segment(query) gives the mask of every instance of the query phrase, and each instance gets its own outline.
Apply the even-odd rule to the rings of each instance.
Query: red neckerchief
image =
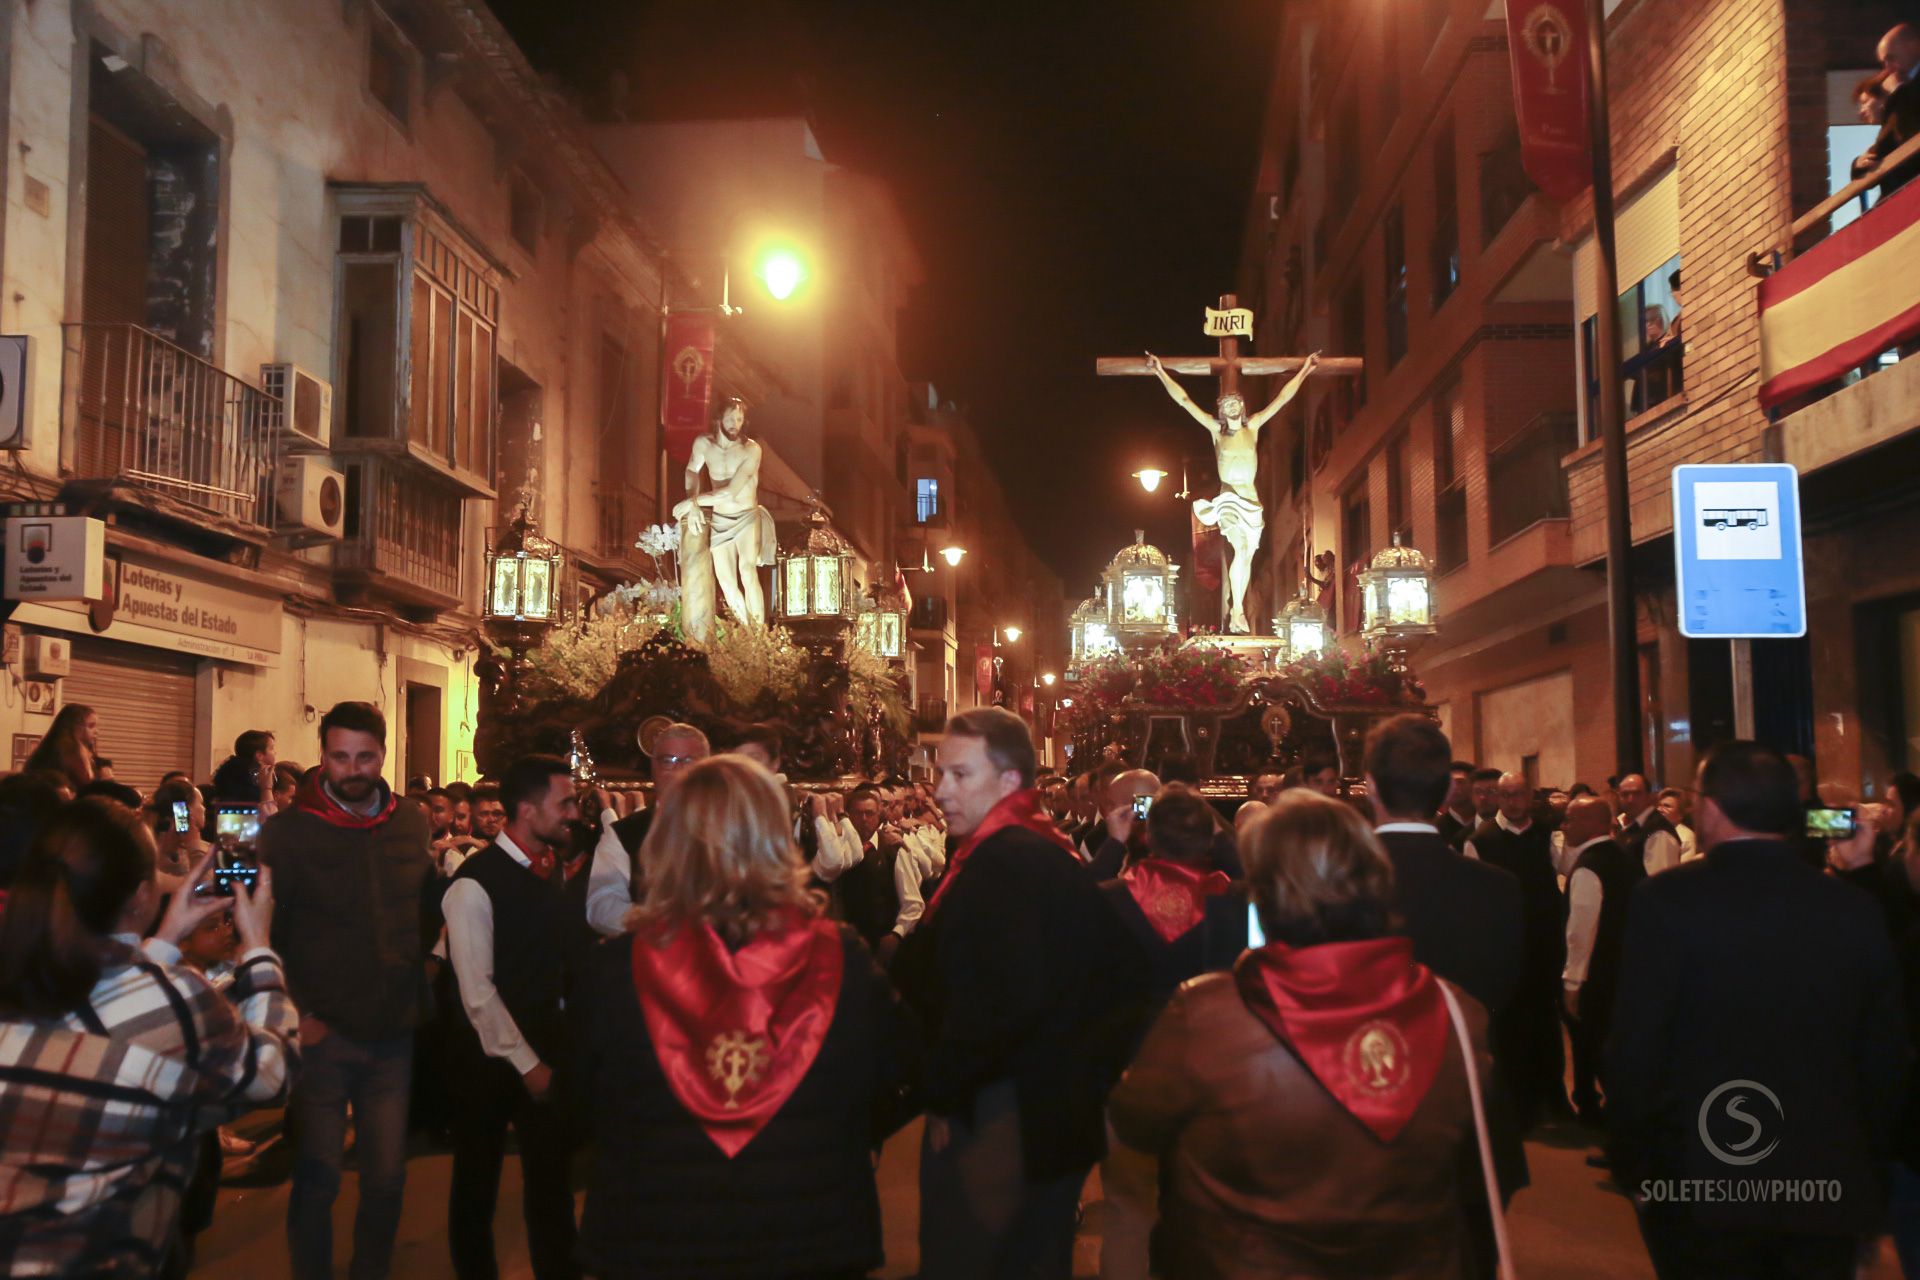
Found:
[[[1122,871],[1120,878],[1152,927],[1163,941],[1171,943],[1199,924],[1205,916],[1205,899],[1230,891],[1231,878],[1221,871],[1203,871],[1166,858],[1149,857]]]
[[[709,925],[680,927],[664,940],[636,938],[631,948],[634,985],[657,1059],[677,1100],[695,1116],[708,1136],[730,1158],[738,1154],[777,1113],[814,1063],[833,1019],[842,986],[844,945],[837,926],[823,919],[806,920],[796,913],[781,927],[759,934],[733,953]]]
[[[1392,1142],[1408,1123],[1433,1084],[1446,1051],[1450,1024],[1439,982],[1427,968],[1412,961],[1412,941],[1402,938],[1291,948],[1278,943],[1244,953],[1234,970],[1236,985],[1246,1006],[1295,1051],[1307,1068],[1340,1105],[1385,1142]]]
[[[923,920],[930,918],[957,878],[965,863],[975,849],[986,840],[1004,829],[1017,826],[1041,836],[1077,860],[1078,856],[1070,842],[1058,830],[1042,807],[1041,794],[1037,788],[1027,788],[1009,795],[996,804],[951,858],[934,896],[926,905]]]
[[[349,829],[369,829],[382,825],[392,817],[397,808],[400,799],[386,788],[386,803],[374,816],[367,817],[351,812],[340,805],[326,790],[317,776],[303,783],[294,797],[293,808],[312,814],[334,826]]]

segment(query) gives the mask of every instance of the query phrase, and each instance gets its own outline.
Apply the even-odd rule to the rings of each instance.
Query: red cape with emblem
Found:
[[[1386,1143],[1396,1139],[1430,1090],[1446,1053],[1450,1026],[1442,990],[1432,972],[1412,959],[1412,941],[1402,938],[1292,948],[1277,943],[1245,953],[1233,973],[1243,1001],[1292,1050],[1335,1101]]]
[[[1019,827],[1041,836],[1078,861],[1078,856],[1071,843],[1059,830],[1043,807],[1040,791],[1036,788],[1026,788],[1007,796],[997,803],[955,853],[933,897],[926,907],[925,918],[930,918],[963,869],[966,862],[977,847],[997,833],[1011,827]]]
[[[635,938],[631,948],[634,987],[657,1059],[676,1098],[693,1114],[712,1141],[730,1158],[738,1154],[780,1110],[817,1058],[838,1005],[844,969],[844,944],[837,925],[795,914],[780,927],[758,934],[737,951],[730,951],[710,925],[681,927],[662,939]]]
[[[1229,892],[1232,882],[1222,871],[1204,871],[1167,858],[1146,858],[1125,869],[1120,877],[1147,920],[1163,941],[1171,943],[1188,932],[1205,918],[1206,898]]]

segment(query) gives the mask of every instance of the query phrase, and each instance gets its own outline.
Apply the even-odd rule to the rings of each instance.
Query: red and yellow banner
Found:
[[[1566,201],[1586,189],[1592,182],[1588,117],[1587,26],[1584,0],[1507,0],[1506,11],[1515,100],[1524,169],[1541,191],[1556,201]]]
[[[714,365],[715,327],[711,317],[695,315],[673,315],[667,319],[662,374],[665,386],[663,425],[666,450],[675,462],[686,463],[694,440],[709,428]]]
[[[1767,409],[1842,377],[1886,350],[1920,337],[1920,287],[1915,284],[1911,266],[1920,259],[1920,183],[1911,183],[1885,199],[1877,206],[1759,283],[1761,403]]]

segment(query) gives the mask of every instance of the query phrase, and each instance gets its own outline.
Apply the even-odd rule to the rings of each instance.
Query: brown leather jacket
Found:
[[[1459,1179],[1479,1168],[1471,1103],[1456,1034],[1448,1024],[1447,1059],[1411,1121],[1392,1144],[1385,1144],[1334,1101],[1291,1051],[1245,1006],[1230,974],[1209,974],[1185,984],[1164,1009],[1110,1101],[1111,1128],[1123,1144],[1160,1157],[1161,1222],[1155,1253],[1167,1277],[1351,1277],[1378,1280],[1464,1277],[1464,1232]],[[1484,1081],[1490,1067],[1483,1007],[1456,987]]]

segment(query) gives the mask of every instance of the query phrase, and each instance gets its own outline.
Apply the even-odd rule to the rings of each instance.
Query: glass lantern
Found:
[[[1390,656],[1393,670],[1405,673],[1407,655],[1418,641],[1437,632],[1432,601],[1432,566],[1425,556],[1414,548],[1403,547],[1396,535],[1392,546],[1379,552],[1357,582],[1361,591],[1363,635]]]
[[[1104,587],[1076,607],[1070,618],[1070,677],[1089,663],[1118,649],[1109,616]]]
[[[1113,637],[1123,644],[1150,643],[1179,633],[1179,621],[1175,591],[1179,570],[1161,550],[1144,542],[1144,531],[1136,530],[1135,542],[1115,556],[1103,575],[1107,599],[1111,602],[1108,619]]]
[[[1279,617],[1275,619],[1275,634],[1283,641],[1287,659],[1291,661],[1316,657],[1325,650],[1327,625],[1323,610],[1303,591],[1294,600],[1290,601]]]
[[[779,555],[775,579],[775,615],[784,622],[825,619],[847,621],[856,615],[858,597],[853,578],[854,553],[850,545],[829,524],[817,504],[809,515],[806,533]]]
[[[486,554],[486,574],[487,590],[482,612],[485,619],[492,622],[551,623],[557,620],[558,588],[564,557],[558,545],[540,535],[522,510]]]
[[[904,656],[907,611],[904,600],[898,591],[876,589],[862,607],[856,622],[856,641],[871,652],[888,659],[898,659]]]

